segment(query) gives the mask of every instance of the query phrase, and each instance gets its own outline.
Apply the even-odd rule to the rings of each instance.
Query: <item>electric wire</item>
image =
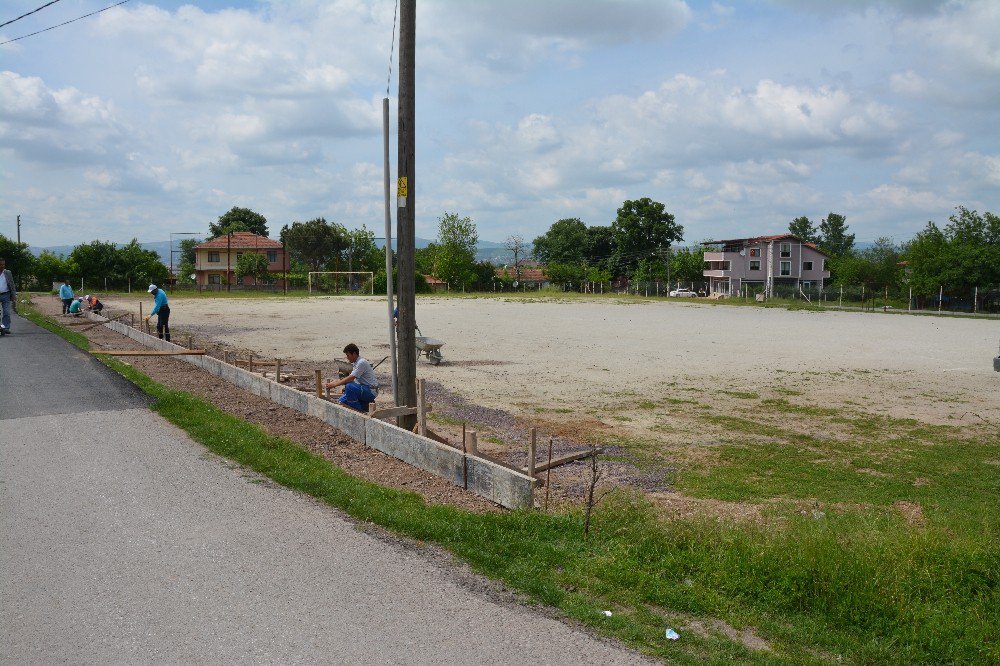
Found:
[[[29,37],[63,26],[103,12],[113,8],[127,3],[130,0],[122,0],[122,1],[104,8],[47,28],[15,38],[0,43],[0,46]]]
[[[394,16],[390,50],[388,66],[387,82],[386,97],[390,97],[389,96],[392,68],[392,59],[394,52],[394,43],[398,9],[398,0],[397,0],[394,9]]]
[[[0,28],[15,22],[30,15],[42,10],[43,9],[60,1],[61,0],[51,0],[51,1],[42,6],[35,9],[13,19],[0,24]]]

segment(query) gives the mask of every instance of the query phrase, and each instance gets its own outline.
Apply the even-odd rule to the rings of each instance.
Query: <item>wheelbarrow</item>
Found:
[[[415,344],[418,351],[418,356],[423,354],[432,365],[438,365],[444,357],[440,349],[445,343],[434,338],[423,336],[418,326],[416,329],[421,335],[415,337]]]

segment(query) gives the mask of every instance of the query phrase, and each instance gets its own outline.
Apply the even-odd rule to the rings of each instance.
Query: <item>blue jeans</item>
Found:
[[[367,412],[369,403],[373,402],[376,398],[375,394],[369,387],[352,381],[344,386],[344,392],[339,401],[342,405],[361,412]]]
[[[11,309],[11,304],[10,291],[0,294],[0,321],[0,325],[9,331],[11,327],[10,313]]]

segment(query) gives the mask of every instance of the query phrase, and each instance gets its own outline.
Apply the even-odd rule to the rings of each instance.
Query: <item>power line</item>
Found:
[[[12,39],[8,40],[4,42],[0,42],[0,46],[29,37],[63,26],[103,12],[107,10],[127,3],[130,0],[123,0],[115,4],[62,23],[54,26]]]
[[[51,0],[51,1],[42,6],[15,18],[4,23],[0,24],[0,27],[3,27],[19,20],[39,11],[47,7],[60,1],[61,0]]]

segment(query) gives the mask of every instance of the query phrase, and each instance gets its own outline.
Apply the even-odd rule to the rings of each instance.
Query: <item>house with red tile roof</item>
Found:
[[[773,295],[775,285],[787,285],[801,289],[820,287],[831,276],[826,264],[829,256],[817,247],[815,243],[806,242],[791,234],[774,235],[711,241],[705,241],[704,266],[703,275],[710,281],[710,294],[738,295],[745,286],[761,290],[769,297]]]
[[[254,284],[253,278],[245,275],[241,283],[237,282],[235,272],[238,261],[246,253],[260,254],[266,257],[268,262],[268,271],[278,277],[277,284],[281,285],[282,274],[288,269],[287,256],[280,242],[249,232],[233,232],[210,240],[195,246],[195,260],[196,282],[199,286],[237,284],[250,285]]]

